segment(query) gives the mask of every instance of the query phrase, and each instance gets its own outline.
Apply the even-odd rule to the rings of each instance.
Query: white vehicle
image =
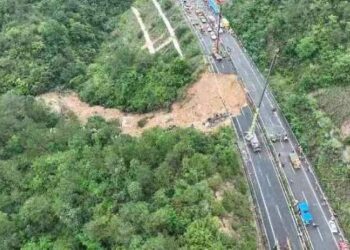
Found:
[[[202,23],[206,23],[208,21],[204,18],[202,18],[200,19]]]
[[[198,9],[194,12],[199,16],[203,16],[204,15],[202,10]]]
[[[332,233],[338,233],[338,229],[334,221],[332,220],[330,220],[329,223],[329,227]]]
[[[211,32],[210,36],[212,40],[216,40],[217,38],[217,37],[214,32]]]
[[[212,32],[213,31],[211,27],[209,26],[207,30],[208,32]]]
[[[250,144],[253,150],[253,152],[260,152],[261,150],[260,144],[258,139],[255,133],[251,134],[253,135],[248,134],[246,137],[246,140],[249,141]]]
[[[214,19],[216,18],[214,17],[210,15],[209,17],[208,15],[209,22],[213,23],[217,20]]]

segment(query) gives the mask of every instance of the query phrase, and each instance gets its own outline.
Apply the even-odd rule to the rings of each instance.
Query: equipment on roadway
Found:
[[[222,61],[223,58],[217,50],[215,46],[213,46],[212,51],[212,55],[214,59],[218,61]],[[215,33],[213,33],[210,35],[215,36],[216,39]],[[213,37],[212,39],[214,40]]]
[[[289,158],[291,162],[293,167],[296,169],[300,169],[301,167],[301,163],[299,158],[297,154],[293,152],[294,153],[290,153],[289,156]]]
[[[248,137],[252,137],[253,133],[254,133],[258,118],[260,109],[263,99],[264,95],[269,83],[269,78],[271,74],[273,68],[275,64],[279,50],[277,49],[272,61],[269,68],[268,74],[266,78],[265,85],[263,89],[263,91],[258,104],[255,110],[255,112],[253,118],[252,123],[248,132]]]
[[[253,150],[253,152],[260,152],[261,150],[260,144],[258,139],[255,133],[251,133],[253,134],[247,134],[247,136],[245,138],[249,143],[251,146]]]
[[[302,201],[297,204],[298,211],[302,221],[306,226],[311,225],[309,224],[313,223],[313,218],[310,212],[309,211],[309,207],[307,202],[306,201]]]
[[[223,27],[226,29],[229,29],[230,27],[229,21],[224,17],[223,17],[221,22]]]

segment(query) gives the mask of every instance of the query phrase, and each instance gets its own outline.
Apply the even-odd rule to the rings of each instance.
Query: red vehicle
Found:
[[[339,247],[340,250],[350,250],[349,246],[347,242],[342,240],[343,241],[341,241],[338,243]]]

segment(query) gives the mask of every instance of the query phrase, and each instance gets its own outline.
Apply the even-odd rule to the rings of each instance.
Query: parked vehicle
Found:
[[[255,133],[253,133],[253,134],[246,137],[246,139],[249,143],[251,146],[253,150],[253,152],[259,152],[261,151],[261,147],[258,139]]]
[[[338,229],[335,222],[332,220],[330,220],[329,223],[329,227],[331,231],[331,232],[336,234],[339,233]]]
[[[290,153],[289,156],[289,158],[292,164],[295,169],[300,169],[301,167],[301,163],[299,158],[297,154],[293,152],[294,153]]]
[[[313,218],[311,212],[310,214],[308,203],[306,201],[302,201],[297,204],[298,211],[302,221],[306,226],[311,225],[309,224],[313,223]]]
[[[339,250],[350,250],[350,249],[349,245],[346,241],[342,240],[338,242]]]
[[[214,59],[218,61],[222,61],[223,57],[218,53],[217,52],[213,52],[212,55]]]
[[[202,10],[198,9],[195,11],[196,15],[201,16],[205,15],[204,14]]]
[[[216,34],[212,31],[210,34],[210,36],[212,40],[216,40],[217,38]]]
[[[211,15],[210,16],[209,14],[208,19],[210,23],[215,23],[216,21],[215,17]]]

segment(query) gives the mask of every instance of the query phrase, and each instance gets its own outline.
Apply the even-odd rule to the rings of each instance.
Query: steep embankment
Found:
[[[158,126],[164,128],[172,127],[176,126],[181,127],[194,127],[203,131],[211,131],[224,124],[229,120],[227,114],[236,114],[240,112],[240,108],[246,104],[244,91],[237,82],[235,76],[231,75],[218,75],[206,73],[201,76],[198,82],[194,83],[186,92],[185,97],[181,101],[174,103],[171,107],[169,112],[160,111],[143,114],[129,114],[116,109],[105,108],[101,106],[90,106],[86,103],[82,102],[76,94],[71,92],[66,93],[50,92],[39,97],[54,110],[59,113],[73,112],[78,117],[81,122],[86,123],[89,118],[93,116],[100,116],[107,120],[119,120],[121,129],[125,133],[133,135],[140,135],[144,130]]]
[[[12,250],[17,249],[29,250],[50,249],[164,249],[168,250],[187,249],[240,249],[255,250],[256,244],[253,214],[249,207],[249,191],[243,175],[238,156],[233,149],[233,134],[231,129],[222,129],[215,133],[207,135],[194,129],[149,130],[139,137],[132,137],[121,133],[114,122],[107,122],[100,118],[93,117],[84,125],[79,124],[76,120],[54,114],[30,97],[7,94],[0,97],[0,249]]]

